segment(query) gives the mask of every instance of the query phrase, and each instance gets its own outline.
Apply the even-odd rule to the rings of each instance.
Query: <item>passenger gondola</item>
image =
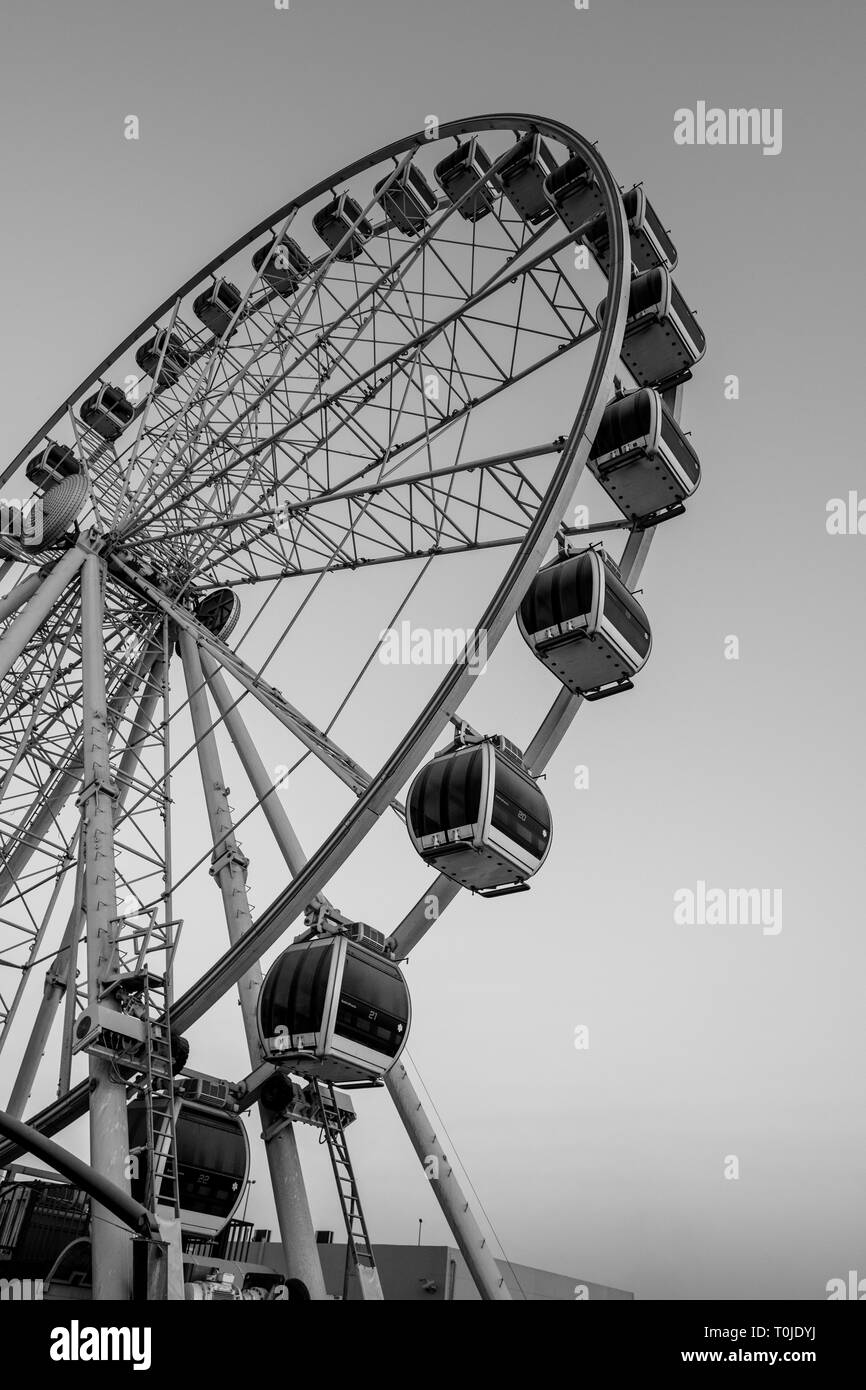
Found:
[[[552,831],[551,814],[543,794],[529,773],[516,746],[500,736],[473,742],[458,741],[438,754],[414,777],[407,804],[407,826],[415,849],[430,866],[465,887],[487,895],[519,889],[540,868],[550,848]]]
[[[296,241],[285,235],[259,248],[252,257],[252,266],[271,289],[283,296],[289,296],[295,292],[303,279],[310,273],[313,265]]]
[[[88,497],[88,479],[81,462],[69,447],[50,440],[31,458],[25,468],[25,476],[42,493],[37,507],[32,498],[25,506],[30,508],[29,518],[38,518],[39,524],[32,530],[23,527],[20,539],[10,536],[2,537],[2,555],[18,559],[24,552],[37,554],[51,548],[63,539],[75,522]]]
[[[395,178],[390,174],[375,185],[374,192],[385,214],[403,235],[414,236],[421,232],[438,206],[437,196],[421,171],[412,164],[407,164]]]
[[[497,177],[504,194],[517,212],[523,219],[532,224],[540,223],[551,216],[551,206],[546,193],[546,182],[557,168],[556,161],[549,147],[539,134],[528,133],[517,140],[499,169]]]
[[[107,441],[112,442],[119,438],[135,415],[135,408],[120,388],[106,383],[93,395],[87,398],[80,407],[80,417],[85,426],[99,435]]]
[[[640,274],[661,264],[671,271],[676,267],[678,256],[676,248],[649,200],[642,186],[635,186],[622,196],[628,224],[632,264]],[[592,219],[584,231],[583,240],[606,275],[610,273],[609,249],[610,245],[607,218],[602,214]]]
[[[603,210],[604,202],[600,187],[593,171],[581,156],[574,155],[549,174],[544,183],[544,194],[549,206],[553,208],[567,227],[576,232]]]
[[[239,1117],[232,1113],[185,1101],[176,1104],[176,1155],[181,1224],[184,1232],[202,1236],[216,1236],[233,1216],[243,1198],[250,1167],[249,1145],[245,1128]],[[165,1098],[155,1097],[153,1114],[154,1134],[156,1215],[168,1219],[174,1216],[173,1156],[169,1130],[169,1114]],[[132,1196],[142,1203],[146,1198],[148,1153],[146,1108],[143,1102],[135,1101],[128,1108],[130,1155],[138,1158],[131,1179]]]
[[[313,228],[340,261],[350,261],[356,259],[373,233],[372,223],[363,215],[362,206],[345,190],[317,212],[312,219]]]
[[[175,385],[190,365],[190,356],[178,335],[164,328],[158,331],[155,336],[140,347],[135,354],[135,360],[139,368],[147,375],[153,378],[158,389],[164,389]]]
[[[25,1279],[44,1280],[59,1257],[71,1241],[85,1237],[90,1227],[90,1200],[85,1192],[72,1184],[49,1175],[45,1180],[33,1180],[12,1171],[0,1185],[0,1280]],[[15,1293],[3,1290],[0,1297],[15,1298]]]
[[[223,587],[211,591],[198,598],[195,605],[195,616],[202,625],[221,640],[226,641],[236,625],[241,611],[241,602],[235,588]]]
[[[631,678],[645,663],[651,650],[651,633],[645,613],[621,580],[613,562],[599,549],[589,549],[561,556],[538,572],[527,592],[518,611],[518,628],[535,655],[573,692],[591,701],[632,688]]]
[[[491,167],[491,161],[476,136],[460,145],[435,166],[435,177],[448,198],[463,218],[473,223],[487,215],[495,204],[497,195],[487,182],[480,182]]]
[[[658,266],[633,278],[630,287],[627,322],[621,357],[639,385],[668,389],[687,379],[691,369],[703,356],[706,350],[706,341],[703,333],[665,266]],[[603,301],[596,312],[600,323],[603,319],[604,305]]]
[[[71,448],[49,440],[39,453],[32,457],[25,468],[25,476],[34,486],[43,488],[50,487],[68,477],[79,475],[82,471],[81,464]]]
[[[224,279],[218,279],[195,299],[193,306],[194,313],[216,338],[221,338],[225,334],[242,302],[241,292],[235,285]]]
[[[264,981],[258,1001],[258,1029],[266,1058],[287,1062],[294,1073],[336,1084],[378,1080],[393,1064],[405,1045],[412,1016],[408,989],[400,969],[388,958],[341,935],[319,936],[292,944],[273,964]]]
[[[589,456],[589,467],[604,489],[629,520],[661,520],[682,510],[682,504],[697,488],[701,476],[699,460],[687,437],[665,407],[659,393],[647,387],[616,397],[606,408]]]

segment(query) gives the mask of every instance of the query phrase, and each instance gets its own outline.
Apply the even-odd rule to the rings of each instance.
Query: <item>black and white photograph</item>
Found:
[[[866,519],[863,449],[863,6],[850,0],[66,0],[0,0],[2,407],[0,414],[0,1379],[12,1386],[24,1363],[51,1382],[89,1369],[254,1374],[277,1337],[320,1328],[300,1302],[567,1302],[557,1333],[619,1369],[806,1364],[832,1374],[863,1326],[835,1304],[866,1301],[863,835]],[[208,1301],[297,1305],[214,1316],[172,1305]],[[506,1353],[506,1328],[468,1325]]]

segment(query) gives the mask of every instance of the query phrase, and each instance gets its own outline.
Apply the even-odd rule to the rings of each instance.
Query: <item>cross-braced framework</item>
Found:
[[[533,117],[495,116],[440,127],[435,140],[417,134],[348,167],[278,210],[182,287],[90,376],[0,475],[6,494],[34,492],[47,526],[41,548],[1,536],[0,665],[0,1046],[19,1058],[9,1112],[20,1118],[34,1094],[50,1099],[37,1071],[56,1017],[57,1094],[35,1120],[50,1135],[90,1107],[92,1166],[123,1185],[127,1094],[146,1095],[149,1081],[75,1048],[83,1009],[118,1009],[116,981],[159,971],[175,1033],[202,1019],[228,989],[238,986],[252,1072],[263,1062],[254,1019],[263,955],[304,912],[344,923],[323,892],[389,809],[403,817],[402,789],[470,690],[474,674],[463,650],[381,742],[381,707],[366,695],[381,638],[424,595],[442,596],[439,621],[454,627],[447,605],[459,593],[490,658],[562,524],[618,373],[629,296],[629,226],[619,191],[593,146],[565,127]],[[536,135],[553,169],[578,156],[594,181],[609,240],[604,276],[575,254],[583,237],[548,205],[528,216],[501,176]],[[291,1125],[260,1103],[287,1268],[324,1295]],[[173,981],[194,928],[177,906],[199,900],[209,874],[222,894],[230,950],[182,971],[187,990],[176,998]],[[504,1284],[445,1159],[436,1192],[485,1297],[505,1297]],[[264,817],[290,884],[258,918],[250,904],[244,830]],[[289,820],[285,799],[313,760],[334,790],[332,831],[317,843]],[[124,1296],[129,1256],[114,1224],[94,1222],[94,1296]],[[305,706],[297,674],[323,663],[325,637],[364,614],[369,626],[317,687],[325,707]],[[544,717],[525,759],[530,773],[542,772],[582,698],[564,689]],[[439,1152],[402,1061],[385,1078],[419,1155]],[[427,891],[402,919],[375,924],[390,933],[389,955],[401,960],[431,926]],[[630,528],[620,567],[627,584],[637,581],[654,526],[620,516],[609,524]],[[483,136],[487,157],[457,188],[438,177],[445,155]],[[251,708],[281,737],[280,773],[246,722]],[[75,526],[54,525],[60,489],[79,486]],[[246,787],[235,807],[225,784],[223,757],[239,762]],[[441,876],[433,885],[440,914],[460,889]],[[344,587],[371,583],[364,570],[380,579],[354,603]],[[194,771],[201,776],[198,807],[186,804]],[[35,977],[45,977],[43,999],[27,1008]],[[376,1278],[359,1271],[361,1293],[376,1296]],[[606,302],[602,320],[586,303],[593,292]],[[340,213],[322,233],[322,208],[334,205]],[[678,415],[678,391],[665,397]]]

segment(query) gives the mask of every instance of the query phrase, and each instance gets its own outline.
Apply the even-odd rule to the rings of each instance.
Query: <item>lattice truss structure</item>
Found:
[[[0,1027],[11,1025],[31,969],[58,949],[56,908],[64,886],[75,883],[72,912],[59,925],[61,930],[73,922],[75,948],[83,932],[81,826],[75,803],[82,784],[84,750],[81,717],[82,685],[80,599],[72,590],[4,681],[4,718],[0,737],[2,857],[0,864],[2,939],[0,954]],[[104,637],[112,777],[119,791],[115,861],[119,899],[119,963],[129,964],[143,946],[142,929],[162,935],[164,919],[157,923],[156,904],[165,901],[166,784],[158,771],[164,761],[164,735],[160,720],[140,728],[135,719],[143,699],[162,703],[167,693],[163,663],[157,659],[166,623],[131,607],[120,592],[109,586],[106,596]],[[76,951],[62,953],[62,982],[76,984]],[[86,997],[86,974],[77,980],[80,999]]]

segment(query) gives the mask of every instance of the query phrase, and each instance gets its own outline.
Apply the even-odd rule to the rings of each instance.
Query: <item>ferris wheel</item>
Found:
[[[352,1296],[382,1296],[345,1140],[353,1088],[385,1083],[423,1163],[437,1162],[432,1186],[484,1298],[510,1296],[401,1059],[412,1017],[401,964],[462,888],[489,898],[522,890],[556,848],[540,777],[582,703],[626,691],[650,654],[650,622],[632,593],[657,526],[682,513],[701,476],[697,455],[679,423],[682,388],[706,348],[701,330],[672,278],[677,250],[641,185],[622,193],[594,146],[562,123],[509,113],[437,125],[361,158],[282,205],[179,288],[92,371],[0,474],[3,495],[19,497],[18,522],[0,529],[0,1043],[15,1079],[5,1115],[21,1121],[53,1052],[55,1098],[27,1122],[48,1138],[89,1112],[91,1170],[188,1238],[208,1238],[237,1207],[238,1181],[220,1213],[208,1213],[179,1154],[209,1134],[244,1169],[237,1114],[258,1105],[287,1270],[316,1297],[325,1297],[293,1127],[308,1122],[323,1130],[343,1201]],[[505,729],[474,730],[460,709],[514,619],[527,649],[549,671],[549,697],[525,750]],[[336,874],[366,850],[387,818],[435,876],[418,899],[370,926],[326,895]],[[383,720],[378,652],[422,594],[441,629],[463,634],[440,670],[407,688],[415,708]],[[207,1056],[188,1058],[184,1033],[237,988],[250,1069],[230,1086],[207,1074]],[[91,1236],[94,1298],[130,1296],[130,1237],[95,1199]],[[249,900],[259,841],[243,836],[248,818],[266,827],[288,883],[260,913]],[[570,525],[572,498],[586,469],[613,513],[607,521]],[[190,931],[189,903],[210,914],[221,897],[228,939],[224,952]],[[281,735],[279,775],[258,731],[262,719]],[[617,562],[593,537],[621,530],[626,542]],[[230,801],[224,763],[228,751],[246,780]],[[0,1167],[8,1167],[26,1146],[11,1138],[0,1145]],[[293,801],[292,790],[313,768],[316,780]],[[261,957],[284,947],[265,973]]]

